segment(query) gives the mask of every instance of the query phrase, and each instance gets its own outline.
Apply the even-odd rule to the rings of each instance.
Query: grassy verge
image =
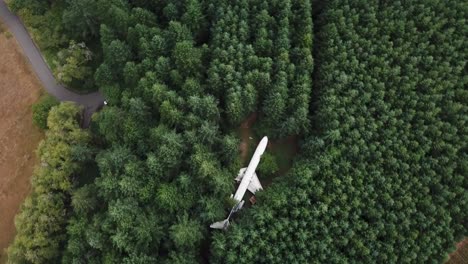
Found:
[[[0,21],[0,34],[4,34],[7,39],[11,38],[12,36],[11,32],[9,31],[8,30],[6,26],[6,24],[5,26],[1,20]]]

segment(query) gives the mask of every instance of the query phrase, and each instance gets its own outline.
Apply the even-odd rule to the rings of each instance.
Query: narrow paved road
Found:
[[[85,127],[89,125],[90,117],[103,103],[104,97],[98,92],[83,95],[72,92],[57,82],[48,66],[44,60],[39,50],[29,35],[22,22],[17,16],[10,11],[4,1],[5,0],[0,0],[0,19],[5,23],[9,30],[14,36],[20,45],[38,77],[47,91],[61,101],[72,101],[84,106],[85,108],[83,124]]]

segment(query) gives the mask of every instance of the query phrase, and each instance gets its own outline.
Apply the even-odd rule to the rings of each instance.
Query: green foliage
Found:
[[[212,244],[213,263],[443,263],[455,242],[467,235],[468,202],[467,159],[466,94],[465,60],[460,60],[466,53],[464,42],[466,30],[464,11],[467,7],[458,1],[435,2],[431,1],[393,1],[384,3],[379,1],[331,1],[326,4],[319,16],[316,79],[317,92],[316,133],[305,138],[301,156],[287,176],[258,195],[255,208],[242,216],[227,232],[216,235]]]
[[[45,263],[59,260],[62,244],[66,239],[66,235],[63,231],[67,220],[64,202],[65,198],[61,193],[45,192],[42,193],[34,193],[26,199],[22,206],[20,214],[16,217],[15,222],[17,230],[17,234],[13,243],[8,249],[8,257],[10,263]]]
[[[8,32],[5,32],[5,37],[8,39],[12,38],[13,36],[11,32],[10,31],[6,31]]]
[[[434,2],[430,1],[331,1],[319,4],[313,37],[312,6],[309,0],[174,1],[85,1],[71,0],[55,2],[13,0],[16,9],[39,30],[51,35],[50,44],[44,34],[41,40],[57,53],[71,41],[86,43],[94,55],[90,64],[96,83],[110,104],[93,117],[94,138],[100,148],[96,157],[98,175],[75,190],[75,181],[68,180],[93,153],[87,144],[81,143],[87,136],[74,130],[79,112],[64,106],[49,117],[49,132],[64,129],[40,149],[48,164],[34,181],[36,191],[19,219],[29,219],[29,211],[44,212],[49,207],[56,225],[48,226],[20,220],[17,240],[10,251],[18,261],[78,263],[190,263],[206,261],[207,245],[211,243],[210,260],[214,263],[380,263],[441,262],[454,241],[467,233],[466,132],[465,49],[464,44],[466,7],[459,1]],[[233,179],[239,168],[239,141],[229,133],[252,112],[258,112],[259,127],[271,138],[297,135],[304,144],[290,173],[258,193],[256,205],[237,216],[227,232],[208,231],[209,224],[226,216],[232,205]],[[284,161],[266,154],[259,166],[259,175],[274,173]],[[53,204],[35,202],[34,197],[53,192]],[[45,229],[51,230],[46,243],[34,238]],[[313,76],[312,43],[317,57]]]
[[[222,142],[221,141],[223,151],[221,154],[222,159],[228,164],[233,163],[237,163],[239,160],[239,150],[240,140],[234,136],[232,135],[227,135],[223,137]]]
[[[32,105],[33,117],[33,121],[36,125],[42,129],[47,129],[47,119],[49,112],[53,106],[57,105],[59,103],[54,97],[49,95],[45,95],[40,98],[38,102],[37,102]]]
[[[14,1],[10,1],[8,4],[12,11],[17,12],[21,10],[22,9],[27,8],[34,12],[34,14],[42,14],[46,12],[48,8],[46,2],[35,0],[16,0]]]
[[[175,225],[171,226],[170,231],[171,237],[174,243],[177,248],[186,249],[191,249],[198,245],[203,237],[201,230],[202,230],[200,224],[192,220],[189,220],[188,216],[184,215]]]
[[[303,133],[309,128],[309,100],[311,89],[311,76],[313,67],[312,58],[312,30],[311,5],[309,1],[271,1],[257,0],[255,1],[240,1],[221,3],[212,3],[215,10],[212,39],[213,58],[208,72],[210,87],[214,93],[221,97],[230,123],[237,125],[251,113],[255,111],[260,111],[261,122],[267,127],[271,135],[277,137]]]
[[[73,177],[81,170],[82,160],[77,160],[72,150],[78,146],[85,150],[89,141],[89,135],[80,128],[77,118],[80,109],[72,103],[63,103],[51,109],[48,119],[48,129],[46,133],[46,138],[39,144],[38,155],[40,159],[40,164],[34,172],[32,184],[32,193],[26,200],[22,206],[21,211],[15,219],[17,234],[14,241],[8,249],[9,263],[50,263],[59,261],[63,250],[63,246],[67,238],[65,228],[68,220],[70,195],[73,189],[74,181]]]
[[[233,183],[231,176],[233,172],[226,170],[224,166],[230,167],[234,157],[218,158],[219,153],[237,155],[237,140],[222,136],[219,126],[222,118],[218,98],[206,92],[206,79],[204,67],[209,63],[205,55],[209,49],[197,40],[202,33],[207,31],[203,15],[197,25],[188,23],[192,16],[198,17],[202,3],[192,2],[185,13],[172,8],[181,5],[181,10],[185,10],[184,6],[175,1],[161,11],[175,19],[161,23],[159,13],[137,7],[132,9],[127,30],[123,32],[108,24],[101,25],[99,30],[104,60],[95,73],[94,77],[111,104],[93,116],[93,130],[101,141],[103,148],[96,157],[99,173],[94,182],[79,189],[72,196],[73,213],[68,228],[69,237],[63,262],[101,263],[105,262],[118,263],[145,262],[178,263],[195,262],[201,258],[201,248],[211,222],[225,216],[227,208],[223,201],[230,195]],[[178,20],[183,15],[183,21]]]
[[[260,175],[260,178],[266,178],[271,176],[277,172],[278,172],[279,168],[277,162],[276,157],[268,152],[266,152],[262,155],[260,163],[257,169]]]
[[[128,46],[124,43],[118,40],[112,40],[108,46],[103,47],[105,62],[110,66],[114,73],[119,73],[123,68],[126,62],[129,61],[130,57],[130,52]]]
[[[173,52],[172,58],[173,56],[177,68],[180,73],[185,76],[192,76],[199,72],[198,68],[201,66],[201,53],[199,49],[193,47],[191,43],[187,41],[177,42]]]
[[[91,77],[91,68],[87,65],[92,58],[92,54],[86,46],[85,43],[76,43],[73,41],[71,41],[68,48],[60,51],[58,54],[58,61],[53,61],[56,65],[54,72],[55,75],[59,81],[69,86],[74,80],[83,81],[86,79]]]
[[[78,213],[82,213],[83,214],[91,211],[97,208],[98,204],[97,203],[97,198],[95,195],[96,189],[94,185],[86,185],[82,187],[73,192],[71,203],[72,206],[74,211]]]
[[[63,22],[68,34],[74,39],[84,39],[91,40],[97,38],[99,34],[99,29],[101,24],[105,24],[113,29],[117,32],[121,33],[127,29],[127,25],[129,21],[129,11],[128,4],[124,1],[104,1],[82,0],[70,0],[65,2],[66,4],[66,8],[63,13]]]
[[[14,0],[8,2],[13,11],[18,13],[32,34],[34,40],[42,49],[56,52],[61,47],[68,44],[69,40],[62,25],[62,15],[63,9],[60,4],[53,5],[53,7],[48,5],[47,2],[36,0]]]
[[[203,12],[203,1],[195,0],[187,0],[185,6],[186,10],[184,14],[182,15],[181,20],[184,24],[188,26],[195,38],[196,37],[203,33],[201,32],[206,30],[207,27],[206,22],[205,15]]]
[[[114,28],[114,32],[120,33],[120,28],[125,27],[128,19],[125,5],[119,1],[112,1],[112,3],[105,1],[52,1],[30,0],[11,0],[9,5],[22,19],[35,41],[42,51],[47,62],[58,80],[74,90],[80,92],[92,91],[96,89],[92,75],[102,58],[102,50],[98,43],[99,24],[103,23]],[[91,62],[89,54],[94,54]]]
[[[119,132],[122,128],[122,122],[124,119],[124,113],[118,108],[111,106],[107,106],[101,110],[98,115],[93,115],[93,120],[96,125],[99,134],[103,135],[103,138],[109,142],[113,142],[122,139]]]

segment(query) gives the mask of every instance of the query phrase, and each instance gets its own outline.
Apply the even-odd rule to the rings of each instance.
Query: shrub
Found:
[[[5,36],[8,40],[9,39],[13,36],[11,32],[9,31],[7,31],[5,32]]]
[[[262,155],[260,163],[258,167],[258,171],[260,174],[260,178],[265,178],[271,176],[275,173],[278,172],[279,168],[277,162],[277,160],[275,156],[267,152]]]
[[[33,116],[33,122],[39,127],[44,130],[48,128],[47,125],[47,120],[48,114],[51,108],[59,103],[55,98],[50,95],[46,95],[42,97],[41,97],[38,102],[37,102],[32,106]]]

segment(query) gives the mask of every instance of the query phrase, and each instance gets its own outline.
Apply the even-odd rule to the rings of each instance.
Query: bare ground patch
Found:
[[[239,128],[239,131],[241,139],[240,146],[239,145],[240,150],[240,154],[242,163],[245,163],[248,157],[247,157],[249,149],[249,144],[252,139],[252,133],[251,128],[255,122],[257,118],[257,113],[252,113],[247,119],[242,122]]]
[[[267,152],[269,152],[275,156],[280,170],[271,177],[262,179],[262,185],[267,186],[272,182],[273,178],[284,175],[288,172],[291,167],[293,162],[293,158],[297,153],[299,151],[298,140],[297,136],[290,136],[280,139],[274,139],[270,138],[267,148]],[[243,166],[247,166],[253,153],[259,142],[264,135],[256,135],[253,129],[258,118],[258,114],[255,112],[250,115],[240,125],[237,130],[240,137],[240,146],[239,144],[241,162]]]
[[[452,253],[449,256],[449,260],[445,263],[448,264],[463,264],[468,263],[468,238],[465,238],[465,239],[458,243],[457,243],[456,247],[456,251]]]
[[[5,250],[13,239],[15,234],[14,217],[18,211],[21,204],[30,191],[30,178],[37,159],[34,152],[39,142],[43,137],[43,133],[33,125],[31,106],[39,97],[42,90],[40,84],[23,55],[15,39],[7,37],[5,33],[0,33],[0,157],[0,255],[0,264],[6,261]]]

